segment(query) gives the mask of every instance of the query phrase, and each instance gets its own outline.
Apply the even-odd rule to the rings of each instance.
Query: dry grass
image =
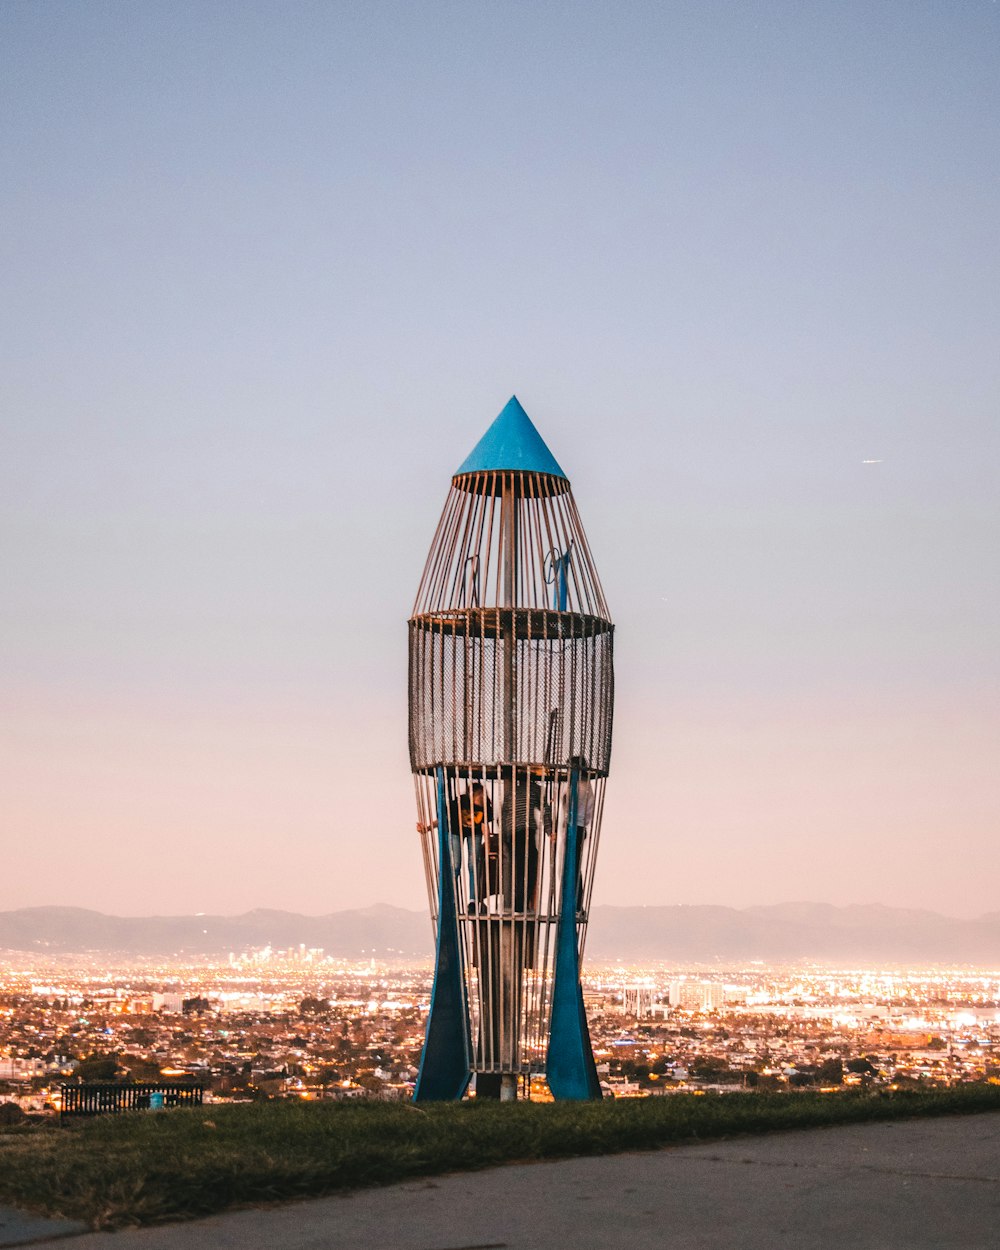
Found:
[[[419,1109],[401,1104],[275,1103],[179,1109],[161,1113],[137,1112],[54,1127],[37,1125],[0,1130],[0,1201],[49,1214],[84,1220],[97,1229],[195,1218],[232,1207],[266,1203],[397,1181],[409,1177],[481,1168],[502,1163],[653,1149],[664,1145],[773,1131],[905,1117],[1000,1110],[1000,1086],[965,1085],[949,1089],[885,1093],[681,1095],[593,1104],[446,1104]]]

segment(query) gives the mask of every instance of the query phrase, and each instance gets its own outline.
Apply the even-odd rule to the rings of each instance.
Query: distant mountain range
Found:
[[[236,916],[204,915],[121,917],[79,908],[40,907],[0,913],[0,949],[62,953],[100,952],[149,956],[190,955],[220,955],[268,946],[284,950],[304,944],[308,948],[323,948],[328,955],[351,957],[375,953],[409,958],[431,956],[433,946],[429,914],[382,905],[309,917],[279,910],[258,909]]]
[[[586,956],[591,960],[665,960],[692,963],[805,960],[886,963],[959,963],[1000,967],[1000,911],[965,921],[930,912],[873,905],[838,907],[808,902],[738,909],[714,906],[598,907],[592,909]],[[267,946],[283,950],[303,944],[341,958],[371,955],[430,959],[433,951],[428,914],[382,905],[313,917],[262,908],[237,916],[118,917],[80,908],[38,907],[0,913],[0,950],[57,954],[98,953],[143,956],[217,956]]]

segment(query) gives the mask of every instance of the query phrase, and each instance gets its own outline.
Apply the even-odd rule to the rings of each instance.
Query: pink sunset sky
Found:
[[[995,5],[729,4],[476,6],[180,3],[139,7],[51,2],[0,11],[5,292],[0,339],[0,834],[0,909],[63,903],[128,914],[283,908],[315,914],[374,902],[426,906],[406,743],[406,621],[452,473],[515,390],[571,480],[618,630],[615,746],[595,888],[595,903],[881,902],[969,916],[1000,908],[1000,574],[996,560],[1000,289],[1000,9]]]

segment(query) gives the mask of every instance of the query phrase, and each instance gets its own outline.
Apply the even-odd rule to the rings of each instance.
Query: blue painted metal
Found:
[[[435,972],[421,1064],[414,1092],[414,1102],[461,1100],[471,1079],[471,1047],[468,1029],[468,1003],[460,956],[454,869],[452,861],[451,835],[449,827],[446,783],[443,767],[437,768],[437,803],[439,866],[438,918]]]
[[[553,548],[546,560],[546,581],[553,585],[553,610],[563,612],[567,611],[569,569],[572,559],[572,541],[564,554],[559,554],[558,548]]]
[[[602,1096],[593,1055],[581,989],[577,929],[578,893],[578,834],[577,825],[579,770],[574,768],[570,775],[569,807],[561,886],[561,900],[557,931],[554,987],[546,1072],[549,1087],[556,1100],[599,1100]]]
[[[541,473],[562,478],[566,476],[516,397],[513,395],[457,471],[455,475],[503,470]]]

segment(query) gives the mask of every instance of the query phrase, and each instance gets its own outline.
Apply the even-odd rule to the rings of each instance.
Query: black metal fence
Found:
[[[199,1085],[133,1084],[91,1083],[82,1085],[65,1084],[61,1085],[61,1116],[89,1116],[135,1110],[147,1110],[159,1103],[164,1107],[202,1105],[204,1087]]]

